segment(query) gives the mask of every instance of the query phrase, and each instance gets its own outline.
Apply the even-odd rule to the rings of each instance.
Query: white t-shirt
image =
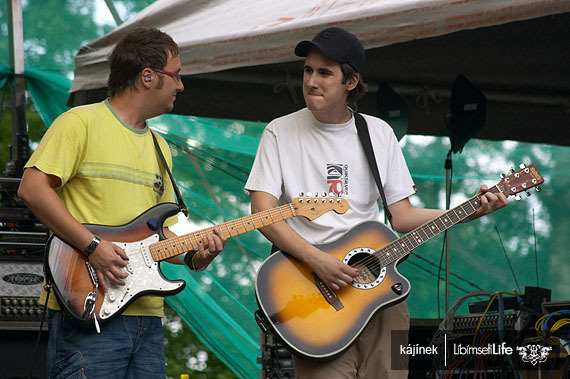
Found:
[[[331,211],[312,221],[299,216],[286,220],[292,228],[311,244],[328,243],[338,238],[359,223],[372,220],[379,221],[381,198],[358,136],[353,116],[346,124],[324,124],[317,121],[308,109],[304,109],[274,120],[268,124],[262,135],[254,163],[245,187],[249,191],[261,191],[269,193],[278,198],[280,205],[289,203],[302,192],[306,193],[319,194],[334,192],[348,200],[349,210],[344,214],[340,215]],[[363,115],[367,122],[387,201],[389,205],[415,193],[415,187],[396,137],[388,124],[375,117]]]

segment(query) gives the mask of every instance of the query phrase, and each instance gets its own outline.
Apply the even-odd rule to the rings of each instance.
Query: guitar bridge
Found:
[[[312,273],[313,277],[316,285],[319,290],[328,303],[333,306],[336,311],[338,311],[344,308],[344,306],[340,300],[335,292],[331,289],[313,272]]]

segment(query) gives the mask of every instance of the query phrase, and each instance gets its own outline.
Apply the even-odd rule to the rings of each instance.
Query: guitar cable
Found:
[[[46,318],[47,312],[47,306],[50,294],[51,294],[51,285],[47,283],[44,287],[46,290],[46,297],[42,313],[42,317],[40,323],[38,334],[35,345],[33,353],[33,358],[30,370],[29,379],[33,379],[33,373],[36,363],[38,356],[39,350],[39,346],[41,339],[43,327]]]
[[[536,275],[536,286],[540,288],[539,281],[539,267],[538,260],[537,243],[537,239],[535,221],[535,211],[533,207],[532,210],[533,217],[532,218],[533,222],[534,244],[535,265]]]
[[[495,229],[497,233],[499,240],[501,246],[508,264],[511,272],[513,276],[517,289],[519,293],[522,293],[520,286],[515,273],[508,255],[503,243],[499,230],[495,224]]]

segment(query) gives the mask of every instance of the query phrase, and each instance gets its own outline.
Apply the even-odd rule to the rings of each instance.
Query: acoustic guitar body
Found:
[[[387,306],[403,301],[410,291],[410,282],[398,272],[396,267],[405,257],[382,268],[380,260],[371,254],[396,239],[397,235],[379,222],[366,222],[356,226],[334,242],[317,246],[318,248],[359,269],[361,273],[352,284],[336,292],[332,291],[315,277],[310,267],[284,252],[277,252],[270,256],[261,266],[256,281],[256,293],[258,302],[272,329],[290,349],[293,353],[308,358],[322,359],[333,358],[349,347],[362,331],[375,312]]]

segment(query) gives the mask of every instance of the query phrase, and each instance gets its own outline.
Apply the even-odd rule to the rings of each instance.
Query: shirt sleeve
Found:
[[[58,117],[52,124],[40,142],[37,149],[32,155],[24,168],[34,167],[47,174],[57,176],[61,181],[61,186],[65,185],[77,172],[81,164],[85,151],[87,136],[87,129],[82,119],[77,115],[72,112],[67,112]]]
[[[281,165],[279,155],[279,147],[277,141],[277,136],[270,123],[265,129],[262,134],[254,162],[244,189],[250,192],[259,191],[267,192],[279,199],[281,195],[283,182]]]

